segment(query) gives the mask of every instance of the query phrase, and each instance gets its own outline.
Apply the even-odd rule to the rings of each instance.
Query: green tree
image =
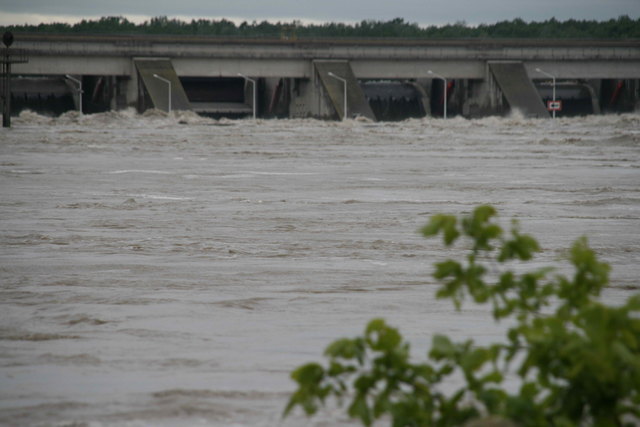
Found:
[[[526,22],[519,18],[509,21],[503,21],[492,24],[481,24],[475,27],[467,25],[462,21],[446,25],[421,27],[415,23],[406,22],[402,17],[386,21],[365,20],[354,24],[334,23],[312,24],[302,25],[298,22],[244,22],[239,25],[226,19],[216,20],[194,20],[187,22],[162,16],[156,17],[139,24],[132,23],[122,17],[104,17],[97,20],[83,20],[75,24],[50,23],[37,25],[16,25],[0,27],[0,31],[62,33],[80,33],[85,34],[100,33],[153,34],[179,35],[186,34],[221,36],[270,37],[275,38],[287,33],[288,29],[295,28],[297,37],[361,37],[412,38],[420,39],[435,38],[587,38],[612,39],[627,39],[640,38],[640,18],[634,20],[627,15],[605,21],[559,21],[554,18],[541,22]]]
[[[298,406],[311,416],[330,398],[348,402],[347,413],[367,426],[382,416],[390,416],[392,426],[456,426],[477,418],[495,416],[523,426],[574,426],[583,425],[610,426],[637,425],[640,421],[640,295],[633,296],[621,307],[609,307],[596,299],[608,282],[609,266],[598,259],[583,237],[574,243],[568,258],[574,269],[573,277],[553,273],[553,268],[540,268],[522,272],[522,266],[540,250],[535,238],[521,233],[515,222],[508,234],[495,220],[496,212],[491,206],[480,206],[470,215],[460,219],[447,215],[435,215],[421,231],[427,237],[441,234],[446,247],[463,239],[470,252],[462,261],[448,260],[435,264],[434,277],[443,284],[437,293],[438,298],[450,298],[459,310],[465,298],[480,304],[491,304],[495,321],[511,317],[513,323],[503,341],[487,346],[478,346],[471,340],[458,343],[443,335],[434,335],[427,361],[416,363],[409,359],[409,345],[397,330],[380,319],[371,320],[362,336],[351,339],[339,339],[328,346],[325,352],[329,364],[309,363],[294,370],[291,375],[298,387],[291,397],[285,415]],[[438,387],[453,376],[458,375],[464,379],[463,386],[447,395]],[[513,392],[502,387],[506,377],[519,378],[519,388]]]

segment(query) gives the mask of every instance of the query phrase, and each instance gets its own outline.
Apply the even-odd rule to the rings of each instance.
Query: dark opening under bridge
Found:
[[[239,76],[247,76],[257,80],[257,109],[263,114],[278,112],[290,117],[342,117],[344,90],[341,81],[325,76],[329,71],[343,79],[347,94],[347,115],[373,116],[360,85],[367,81],[403,81],[415,86],[426,113],[438,108],[438,99],[450,98],[449,107],[457,113],[472,116],[501,113],[515,108],[529,116],[548,116],[540,83],[550,82],[552,75],[560,83],[584,86],[592,98],[593,112],[599,112],[602,105],[616,94],[633,109],[637,103],[640,91],[640,41],[492,39],[446,40],[362,39],[303,39],[299,40],[220,38],[188,36],[62,35],[16,34],[15,46],[28,52],[29,63],[14,66],[14,73],[23,77],[22,90],[29,91],[30,78],[39,77],[54,80],[69,74],[85,82],[85,93],[93,92],[94,97],[84,96],[84,103],[99,99],[106,108],[122,108],[130,106],[168,108],[167,86],[153,74],[172,82],[172,107],[207,113],[251,113],[253,86]],[[614,85],[624,84],[624,93],[616,93]]]

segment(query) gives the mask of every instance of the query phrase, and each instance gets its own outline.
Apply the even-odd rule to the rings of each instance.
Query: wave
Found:
[[[148,110],[141,114],[137,113],[136,109],[130,108],[129,109],[91,114],[81,114],[76,111],[69,111],[57,117],[53,117],[39,114],[29,110],[22,111],[14,121],[14,125],[47,125],[54,126],[77,125],[86,126],[91,128],[104,126],[105,127],[127,125],[133,126],[138,125],[154,124],[155,126],[192,125],[197,125],[223,123],[228,123],[223,120],[217,120],[201,116],[194,112],[190,111],[173,111],[169,114],[165,112],[155,109]]]
[[[39,356],[38,360],[43,363],[59,365],[84,366],[98,366],[103,362],[98,358],[87,353],[68,355],[60,355],[48,353]]]
[[[419,125],[428,125],[433,128],[470,127],[493,127],[498,126],[502,127],[516,125],[528,127],[568,126],[577,123],[588,126],[619,125],[627,127],[632,126],[640,126],[640,112],[617,114],[594,115],[579,117],[559,118],[552,120],[541,118],[527,118],[516,110],[507,116],[490,116],[482,118],[469,119],[461,116],[455,116],[445,120],[433,117],[412,118],[399,122],[380,122],[376,123],[364,118],[357,118],[344,121],[329,121],[311,118],[297,119],[260,119],[256,120],[240,119],[233,120],[225,118],[217,119],[201,116],[192,111],[186,111],[176,110],[169,113],[156,109],[150,109],[140,114],[133,108],[92,114],[81,114],[76,111],[69,111],[57,117],[53,117],[39,114],[30,110],[23,110],[14,121],[15,125],[45,125],[58,126],[62,125],[113,126],[125,124],[134,125],[154,124],[163,126],[186,125],[259,125],[286,122],[312,123],[317,126],[326,127],[369,127],[378,125],[388,127]]]
[[[15,341],[28,341],[37,342],[41,341],[64,340],[71,340],[80,339],[80,337],[76,335],[71,335],[52,333],[43,333],[23,332],[15,331],[17,332],[0,333],[0,340]]]

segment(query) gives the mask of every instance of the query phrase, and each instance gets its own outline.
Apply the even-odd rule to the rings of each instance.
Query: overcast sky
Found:
[[[0,25],[48,22],[73,22],[85,18],[90,19],[102,16],[124,16],[138,23],[155,16],[166,16],[189,20],[193,18],[216,19],[225,18],[239,22],[256,20],[283,21],[300,20],[304,22],[340,22],[351,23],[366,20],[389,20],[397,17],[423,25],[439,25],[464,21],[471,25],[521,18],[527,21],[540,21],[554,17],[559,20],[573,19],[605,20],[626,14],[635,19],[640,18],[640,0],[0,0]]]

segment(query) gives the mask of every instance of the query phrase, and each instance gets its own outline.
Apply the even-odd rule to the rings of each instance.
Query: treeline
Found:
[[[97,20],[83,20],[75,24],[57,23],[49,23],[36,25],[19,25],[0,27],[0,31],[62,33],[91,34],[153,34],[219,36],[234,37],[264,37],[293,39],[300,38],[350,37],[357,38],[463,38],[553,38],[640,39],[640,18],[635,20],[626,15],[605,21],[581,20],[573,20],[559,21],[554,18],[540,22],[526,22],[521,19],[471,26],[462,21],[447,25],[422,27],[399,18],[388,21],[378,21],[366,20],[353,24],[336,23],[314,24],[303,24],[298,21],[273,23],[266,21],[242,22],[240,25],[226,19],[216,20],[207,20],[203,19],[184,21],[163,16],[154,18],[139,24],[134,23],[123,17],[104,17]]]

